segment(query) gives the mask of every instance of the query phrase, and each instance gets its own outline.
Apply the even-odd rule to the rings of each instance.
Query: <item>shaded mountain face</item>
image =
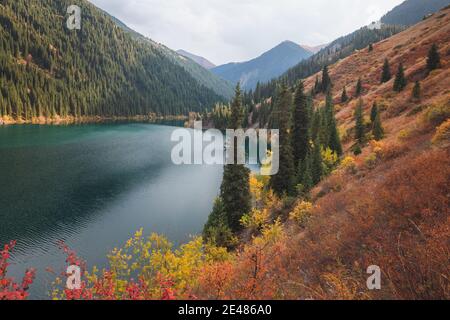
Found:
[[[240,63],[229,63],[212,69],[212,72],[221,77],[228,80],[233,83],[240,82],[242,87],[247,90],[254,89],[258,82],[266,82],[282,74],[291,67],[297,64],[301,61],[311,56],[312,52],[305,49],[299,45],[289,41],[285,41],[259,57],[249,61]]]
[[[141,41],[147,43],[155,49],[160,51],[175,63],[182,67],[202,85],[212,90],[217,94],[229,100],[234,94],[234,86],[229,82],[219,77],[207,70],[216,66],[202,57],[193,55],[188,52],[181,50],[176,52],[161,44],[159,44],[148,38],[138,33],[130,28],[124,23],[118,19],[106,13],[117,25],[136,39]]]
[[[182,56],[192,60],[204,68],[209,70],[217,66],[205,58],[201,57],[202,56],[195,55],[184,50],[177,50],[176,52]]]
[[[210,73],[192,62],[188,63],[182,62],[178,54],[152,41],[142,39],[137,35],[126,31],[107,15],[89,2],[77,0],[2,0],[0,14],[0,110],[0,116],[30,121],[36,118],[99,116],[103,117],[148,115],[153,113],[163,115],[186,114],[191,111],[203,111],[219,101],[226,101],[225,97],[203,83],[209,82],[206,77],[214,77]],[[69,30],[66,25],[67,9],[71,4],[76,4],[82,8],[82,30]],[[203,74],[194,75],[195,67],[205,71],[205,79],[199,80]]]
[[[435,12],[449,5],[450,5],[450,0],[407,0],[389,12],[381,18],[381,22],[388,24],[404,25],[407,26],[413,25],[420,21],[425,17],[430,14]]]

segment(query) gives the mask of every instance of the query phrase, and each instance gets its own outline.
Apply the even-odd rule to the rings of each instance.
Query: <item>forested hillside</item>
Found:
[[[24,120],[56,118],[104,116],[133,116],[150,114],[169,115],[185,114],[190,111],[200,111],[224,99],[212,90],[204,86],[179,64],[166,54],[165,50],[160,50],[144,41],[138,41],[130,34],[117,25],[110,17],[86,1],[16,0],[2,0],[0,6],[0,89],[0,116],[19,121]],[[77,3],[82,9],[82,30],[70,30],[66,28],[67,6]]]
[[[446,6],[450,5],[450,0],[407,0],[393,9],[381,18],[382,23],[408,26],[413,25],[422,20],[426,16],[439,10]]]
[[[333,63],[350,55],[355,51],[366,47],[370,44],[387,38],[403,30],[405,27],[387,25],[383,25],[380,29],[370,29],[367,27],[362,28],[348,35],[338,38],[314,55],[291,68],[278,78],[272,80],[259,86],[252,92],[254,101],[259,102],[274,95],[278,84],[284,82],[290,85],[294,84],[299,80],[309,76],[319,71],[324,67]]]
[[[115,17],[111,16],[111,17],[117,24],[120,27],[136,39],[145,43],[152,47],[152,49],[160,51],[162,55],[164,55],[171,59],[174,63],[179,65],[183,68],[202,85],[214,91],[219,95],[229,99],[233,96],[233,84],[215,75],[206,68],[200,63],[196,62],[193,55],[189,59],[189,52],[187,56],[178,51],[176,52],[161,44],[155,42],[131,29],[124,23]],[[198,57],[200,60],[204,58]],[[206,63],[207,67],[208,63]]]

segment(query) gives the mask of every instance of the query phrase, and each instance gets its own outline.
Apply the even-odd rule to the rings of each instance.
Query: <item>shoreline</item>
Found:
[[[122,116],[102,117],[104,116],[75,117],[71,116],[62,118],[58,116],[50,118],[46,117],[35,117],[30,120],[19,119],[15,119],[11,117],[0,117],[0,126],[33,124],[38,125],[61,125],[84,124],[106,123],[119,121],[142,122],[172,121],[186,121],[189,117],[184,115],[172,116],[141,115],[130,117]]]

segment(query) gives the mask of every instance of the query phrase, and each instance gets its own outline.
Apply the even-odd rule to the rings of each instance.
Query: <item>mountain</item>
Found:
[[[147,115],[152,113],[164,115],[186,114],[190,111],[201,111],[212,106],[218,101],[225,101],[225,97],[204,85],[192,75],[185,63],[174,61],[180,60],[179,55],[154,42],[140,40],[118,26],[114,20],[86,0],[63,0],[59,1],[43,0],[3,0],[0,5],[0,90],[0,116],[29,121],[38,118],[97,117],[130,116]],[[69,30],[66,26],[66,7],[77,3],[82,9],[82,30]]]
[[[318,52],[327,46],[327,44],[323,44],[325,45],[312,46],[304,45],[299,45],[303,48],[308,51],[309,51],[314,54]]]
[[[392,24],[403,25],[408,26],[413,25],[420,21],[425,17],[430,14],[435,12],[449,5],[450,5],[450,0],[407,0],[393,9],[381,18],[381,22],[388,24]]]
[[[334,63],[349,56],[356,51],[365,48],[371,44],[382,40],[388,38],[397,33],[402,31],[407,27],[401,26],[382,24],[379,29],[373,29],[368,27],[364,27],[348,35],[339,38],[327,45],[318,52],[289,69],[280,76],[260,85],[253,93],[252,99],[257,102],[272,97],[275,93],[280,82],[285,82],[290,85],[295,84],[298,80],[303,79],[322,70],[323,67]]]
[[[202,56],[195,55],[186,51],[179,49],[181,50],[177,50],[176,52],[184,57],[188,58],[192,60],[201,66],[208,70],[213,68],[217,66],[205,58],[201,57]]]
[[[310,57],[312,53],[295,43],[289,41],[285,41],[257,58],[246,62],[225,64],[212,69],[212,72],[221,77],[235,83],[240,82],[243,88],[249,90],[255,88],[258,82],[265,82],[280,75],[284,72],[304,59]]]
[[[182,67],[202,85],[214,91],[215,93],[228,99],[232,97],[234,93],[234,85],[227,81],[206,70],[207,68],[203,67],[196,61],[188,57],[188,59],[183,55],[170,49],[162,44],[157,43],[150,39],[138,33],[130,28],[123,22],[105,12],[117,25],[136,39],[150,45],[155,50],[159,50],[164,55],[171,59],[175,63]],[[184,50],[185,54],[191,54],[185,51]],[[202,59],[204,58],[198,57]]]

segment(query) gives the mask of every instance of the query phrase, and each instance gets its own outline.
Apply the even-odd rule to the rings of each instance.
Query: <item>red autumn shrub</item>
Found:
[[[25,272],[25,276],[20,284],[15,282],[14,283],[14,279],[7,276],[7,270],[9,265],[8,261],[10,258],[10,253],[14,248],[17,242],[13,241],[9,244],[5,245],[3,250],[0,253],[0,300],[25,300],[28,296],[28,291],[31,284],[32,284],[35,277],[35,269],[29,269]]]

